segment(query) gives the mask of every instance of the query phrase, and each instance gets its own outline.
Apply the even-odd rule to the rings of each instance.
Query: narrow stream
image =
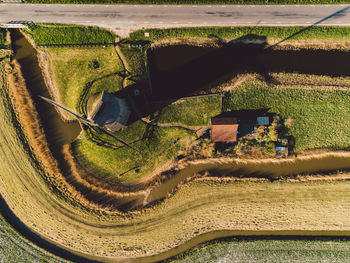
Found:
[[[21,67],[23,76],[25,80],[28,89],[34,102],[45,131],[47,139],[52,151],[55,152],[61,149],[63,145],[71,143],[81,132],[81,128],[78,121],[73,121],[67,122],[62,120],[59,114],[54,107],[41,99],[38,95],[50,98],[50,94],[49,93],[42,75],[37,56],[36,51],[19,30],[15,29],[10,30],[11,36],[12,48],[14,52],[14,59],[17,60]]]

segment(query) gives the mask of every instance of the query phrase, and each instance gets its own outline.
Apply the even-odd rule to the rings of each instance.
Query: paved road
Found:
[[[256,25],[310,25],[315,23],[326,25],[350,25],[350,5],[320,5],[314,6],[310,5],[247,6],[219,6],[215,5],[211,6],[207,5],[202,6],[176,6],[134,5],[54,5],[12,4],[0,4],[0,22],[7,22],[13,20],[31,20],[39,22],[76,23],[80,24],[95,25],[109,28],[119,33],[124,34],[130,30],[151,27],[201,26]]]

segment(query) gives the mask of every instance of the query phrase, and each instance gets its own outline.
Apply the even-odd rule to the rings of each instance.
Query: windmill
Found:
[[[40,96],[38,96],[42,99],[58,108],[63,110],[71,115],[75,118],[81,123],[91,129],[102,132],[110,137],[126,146],[131,149],[138,152],[137,150],[127,143],[113,135],[110,131],[118,130],[126,126],[123,124],[128,117],[128,111],[123,101],[110,94],[106,92],[102,92],[102,93],[95,97],[93,102],[90,102],[94,107],[93,113],[86,118],[75,113],[68,108],[50,99]],[[115,112],[115,108],[120,109],[116,113],[112,122],[111,119],[111,114],[107,115],[107,119],[105,114],[103,114],[103,111],[106,111],[105,106],[111,106],[110,100],[114,100],[114,108],[112,108]]]

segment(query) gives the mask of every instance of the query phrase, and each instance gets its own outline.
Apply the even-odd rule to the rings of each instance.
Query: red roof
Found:
[[[211,119],[212,127],[212,134],[211,134],[213,143],[214,142],[236,142],[237,140],[237,132],[239,124],[238,123],[237,118],[233,117],[215,117]]]

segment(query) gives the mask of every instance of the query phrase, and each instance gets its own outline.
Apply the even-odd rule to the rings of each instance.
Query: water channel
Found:
[[[81,128],[78,121],[73,121],[67,122],[62,120],[62,119],[54,107],[41,99],[38,95],[50,98],[50,95],[45,83],[38,60],[36,50],[27,40],[20,31],[16,29],[11,29],[11,36],[12,48],[14,52],[14,55],[13,59],[17,60],[21,67],[22,72],[27,88],[29,91],[36,107],[42,124],[44,128],[47,139],[52,151],[55,152],[61,149],[63,145],[71,143],[81,132]]]

